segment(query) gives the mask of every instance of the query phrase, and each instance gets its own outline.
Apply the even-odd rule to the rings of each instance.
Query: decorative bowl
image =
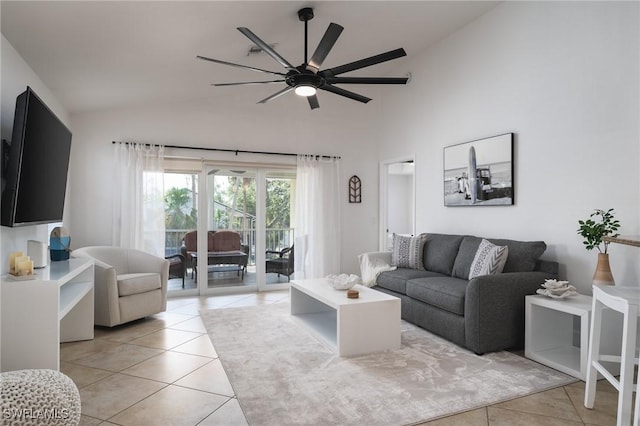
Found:
[[[553,279],[546,279],[544,284],[541,286],[547,289],[554,289],[567,288],[569,285],[569,281],[561,281]]]
[[[352,274],[349,275],[345,274],[341,274],[339,275],[328,275],[326,278],[334,289],[339,290],[346,290],[351,289],[355,285],[359,283],[359,276]]]
[[[567,281],[562,281],[547,279],[540,289],[537,290],[536,293],[553,298],[561,299],[577,295],[576,288]]]

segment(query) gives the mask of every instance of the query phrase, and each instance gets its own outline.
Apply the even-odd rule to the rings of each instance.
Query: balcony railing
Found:
[[[279,251],[286,247],[290,247],[294,241],[294,228],[268,228],[266,232],[265,246],[267,251]],[[191,230],[179,229],[167,229],[165,232],[165,252],[167,256],[173,254],[179,253],[184,235]],[[256,229],[234,229],[240,234],[242,243],[250,246],[249,265],[255,265],[256,243]]]

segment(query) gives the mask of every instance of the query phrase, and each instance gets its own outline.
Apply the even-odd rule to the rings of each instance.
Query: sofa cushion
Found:
[[[463,240],[462,240],[456,257],[451,276],[464,279],[469,279],[470,268],[482,239],[474,236],[464,236]]]
[[[480,244],[470,268],[469,279],[484,275],[493,275],[501,273],[504,267],[508,257],[508,246],[498,246],[484,239]]]
[[[404,268],[399,268],[395,270],[382,272],[377,278],[376,285],[389,290],[406,295],[406,286],[407,280],[418,278],[431,277],[439,277],[443,275],[429,271]]]
[[[435,234],[427,234],[426,242],[424,246],[424,265],[426,270],[440,273],[451,276],[455,259],[464,236],[457,235]]]
[[[501,246],[508,246],[509,252],[506,263],[502,272],[504,273],[513,272],[530,272],[535,270],[537,261],[546,249],[546,244],[542,241],[532,241],[528,242],[503,239],[488,239],[491,243]],[[465,236],[460,245],[455,261],[452,274],[453,277],[468,279],[470,268],[482,238],[471,236]]]
[[[458,315],[464,315],[464,305],[466,289],[468,284],[467,280],[445,276],[438,277],[418,278],[407,281],[406,286],[406,292],[407,296]]]
[[[420,269],[425,270],[422,256],[426,235],[422,234],[417,236],[403,236],[393,233],[392,265],[402,268]]]
[[[132,274],[122,274],[117,276],[118,293],[120,297],[143,293],[161,288],[161,278],[159,273],[134,273]]]
[[[540,258],[546,249],[546,243],[543,241],[517,241],[505,239],[488,239],[493,243],[501,246],[506,245],[509,249],[509,254],[503,272],[530,272],[535,269],[537,260]]]

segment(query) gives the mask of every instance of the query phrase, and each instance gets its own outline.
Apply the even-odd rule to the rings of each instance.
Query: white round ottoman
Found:
[[[41,425],[78,425],[80,421],[81,409],[80,395],[76,386],[70,378],[59,371],[44,369],[34,369],[30,370],[20,370],[0,373],[0,424],[11,426],[26,425],[30,426]]]

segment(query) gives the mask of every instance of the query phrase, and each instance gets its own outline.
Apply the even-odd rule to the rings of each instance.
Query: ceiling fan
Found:
[[[294,66],[281,56],[275,50],[247,28],[241,26],[237,29],[276,61],[284,67],[287,72],[276,72],[201,56],[196,58],[221,64],[273,75],[281,77],[277,80],[212,84],[216,86],[254,85],[262,84],[287,83],[285,88],[257,102],[265,103],[277,98],[291,91],[301,96],[307,97],[311,109],[319,108],[316,90],[323,90],[364,103],[368,102],[372,99],[336,86],[336,84],[406,84],[409,78],[383,77],[337,77],[342,74],[405,56],[406,52],[401,48],[325,70],[320,70],[322,64],[343,30],[342,26],[331,22],[312,56],[308,60],[308,21],[314,18],[313,8],[303,8],[298,11],[299,20],[305,22],[304,63],[298,66]]]

